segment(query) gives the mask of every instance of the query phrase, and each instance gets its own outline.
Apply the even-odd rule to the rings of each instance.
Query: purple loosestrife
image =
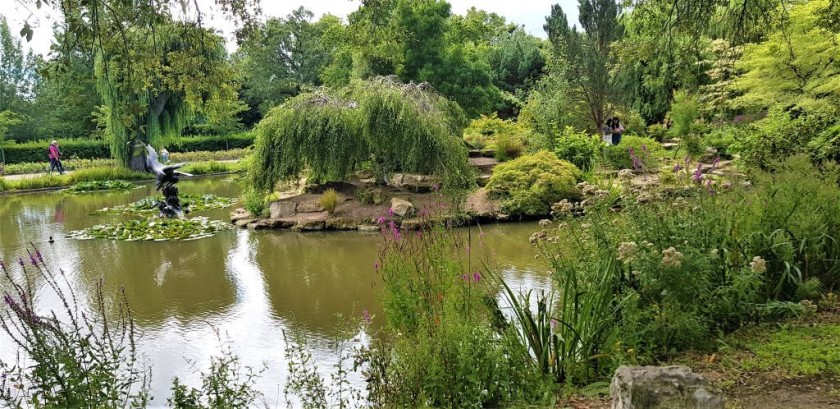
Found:
[[[371,324],[372,320],[371,316],[368,310],[364,308],[363,313],[363,317],[366,324],[369,325]]]
[[[677,173],[681,171],[684,168],[678,163],[676,163],[673,168],[673,173]]]
[[[1,259],[0,261],[0,270],[6,271],[6,267],[3,261]]]
[[[480,273],[478,272],[474,272],[472,276],[474,282],[478,283],[480,281],[481,277]]]
[[[712,164],[712,170],[716,170],[720,162],[720,158],[718,155],[714,160]]]
[[[23,259],[21,258],[19,258],[18,263],[21,267],[21,268],[25,268],[25,264]]]
[[[466,282],[470,282],[468,281],[470,280],[468,274],[462,274],[461,277],[462,281]]]

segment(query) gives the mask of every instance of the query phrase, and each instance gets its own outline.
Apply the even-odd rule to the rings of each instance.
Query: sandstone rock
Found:
[[[270,218],[276,219],[294,216],[296,212],[297,203],[290,201],[277,201],[270,204]]]
[[[683,366],[656,367],[652,366],[622,366],[617,369],[611,385],[612,409],[724,409],[722,393],[700,375],[693,373],[690,368]]]
[[[402,221],[399,228],[406,230],[418,230],[427,227],[431,224],[430,220],[419,218],[410,218]]]
[[[417,192],[427,192],[431,191],[440,185],[440,178],[434,176],[417,174],[404,174],[396,173],[390,176],[389,184],[391,186],[407,188]]]
[[[264,219],[258,220],[248,224],[247,227],[254,230],[279,229],[286,229],[290,228],[296,224],[293,220],[289,219],[268,218]]]
[[[380,226],[376,225],[371,225],[359,224],[357,227],[358,231],[366,233],[378,233],[380,230]]]
[[[304,219],[298,221],[292,228],[293,230],[300,231],[315,231],[324,230],[326,226],[325,220],[319,219]]]
[[[469,216],[480,219],[490,219],[495,218],[496,212],[496,207],[490,199],[488,195],[488,191],[484,188],[480,188],[467,197],[464,207],[464,212]]]
[[[244,219],[252,218],[249,212],[243,208],[237,208],[231,212],[231,223],[237,224],[235,223],[238,221]]]
[[[249,218],[242,218],[235,221],[234,223],[237,227],[244,228],[249,224],[254,222],[258,220],[255,218],[247,217]]]
[[[296,209],[298,213],[315,213],[322,212],[325,210],[323,206],[319,200],[309,200],[307,201],[303,201],[297,204],[297,209]]]
[[[356,230],[358,225],[357,220],[350,218],[328,218],[325,223],[326,229],[335,230]]]
[[[403,217],[409,217],[415,214],[415,206],[406,200],[397,198],[391,198],[391,209],[396,216]]]

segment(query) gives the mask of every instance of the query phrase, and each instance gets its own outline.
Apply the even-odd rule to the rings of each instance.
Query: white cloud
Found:
[[[577,23],[578,13],[576,0],[451,0],[453,13],[464,14],[469,8],[474,7],[502,15],[509,21],[524,26],[529,33],[542,38],[546,37],[543,26],[552,4],[559,3],[567,14],[570,21]],[[17,0],[3,0],[3,2],[15,1],[10,10],[4,10],[2,14],[8,18],[12,34],[17,36],[25,21],[29,21],[33,26],[37,26],[33,40],[29,43],[23,42],[37,53],[47,55],[52,38],[51,26],[57,19],[55,11],[43,9],[39,11],[33,7],[25,7]],[[266,17],[284,17],[302,5],[313,12],[317,18],[324,14],[329,13],[344,18],[351,12],[358,8],[360,2],[356,0],[313,0],[306,2],[283,0],[262,0],[262,9]],[[210,17],[206,24],[222,31],[229,37],[233,28],[231,23],[223,18],[213,5],[214,0],[199,0],[198,2],[203,11]]]

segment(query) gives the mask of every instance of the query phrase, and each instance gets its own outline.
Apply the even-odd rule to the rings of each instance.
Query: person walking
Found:
[[[612,120],[612,127],[611,125],[612,133],[612,145],[618,145],[621,140],[622,134],[624,130],[623,126],[622,126],[618,117],[614,117]]]
[[[602,138],[603,142],[607,144],[608,145],[612,145],[612,119],[607,119],[607,120],[604,127],[603,128],[603,134]]]
[[[165,147],[162,147],[160,151],[161,163],[167,163],[169,160],[169,153],[166,149]]]
[[[50,169],[49,173],[52,174],[53,170],[57,170],[61,176],[64,172],[60,158],[61,152],[57,141],[53,140],[49,147],[49,153]]]

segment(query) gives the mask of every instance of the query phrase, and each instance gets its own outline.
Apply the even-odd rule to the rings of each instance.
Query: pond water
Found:
[[[198,370],[206,370],[210,357],[219,353],[226,342],[244,365],[266,369],[258,384],[269,405],[283,407],[282,392],[287,370],[284,355],[284,331],[295,330],[305,334],[320,369],[326,373],[338,358],[327,345],[337,336],[337,315],[360,316],[365,309],[374,316],[373,326],[383,323],[379,277],[374,268],[381,238],[376,234],[349,232],[310,233],[234,230],[221,232],[212,237],[188,242],[121,242],[106,240],[76,240],[63,238],[66,233],[125,217],[89,214],[101,208],[128,203],[154,193],[152,184],[138,190],[114,193],[66,194],[52,192],[0,196],[0,257],[15,274],[19,274],[18,257],[25,256],[30,242],[40,249],[49,267],[63,271],[82,302],[90,302],[98,279],[104,280],[106,297],[116,297],[122,285],[141,334],[138,349],[153,369],[152,392],[155,406],[164,406],[174,376],[197,386]],[[527,239],[539,227],[533,223],[483,226],[485,242],[512,287],[530,288],[546,286],[549,280]],[[221,177],[186,180],[179,184],[181,192],[206,193],[235,197],[240,194],[239,184]],[[13,361],[18,349],[4,333],[0,332],[0,360]],[[57,300],[38,282],[38,308],[58,308]],[[230,208],[197,213],[214,219],[227,220]],[[478,230],[472,226],[473,238]]]

